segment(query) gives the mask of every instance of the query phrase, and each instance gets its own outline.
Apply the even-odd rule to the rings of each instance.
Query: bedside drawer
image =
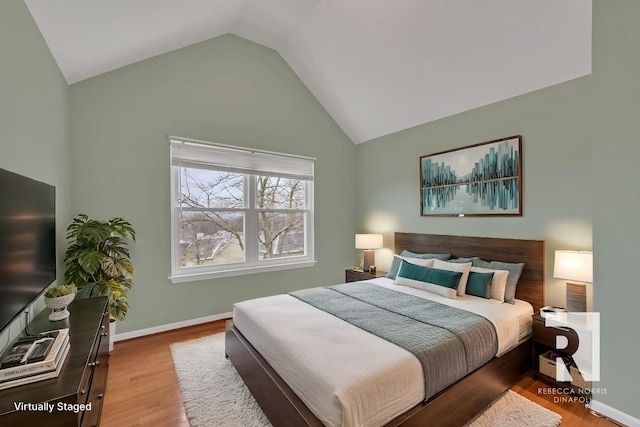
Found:
[[[345,269],[345,281],[350,282],[366,280],[374,279],[374,278],[386,276],[387,272],[378,270],[375,272],[367,272],[351,269]]]
[[[373,278],[372,277],[371,273],[352,270],[348,270],[346,274],[346,278],[347,282],[358,281],[365,280]]]
[[[571,355],[578,349],[579,339],[577,334],[574,330],[568,329],[562,329],[554,327],[546,327],[545,324],[544,319],[538,319],[534,318],[532,327],[533,329],[533,339],[535,343],[538,343],[551,348],[556,349],[556,336],[563,336],[567,338],[568,344],[566,348],[557,350]]]

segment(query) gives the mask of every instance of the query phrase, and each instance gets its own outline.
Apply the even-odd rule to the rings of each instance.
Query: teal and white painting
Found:
[[[482,143],[462,148],[428,155],[420,157],[420,174],[421,216],[470,216],[489,215],[522,216],[522,156],[522,137],[518,135]]]

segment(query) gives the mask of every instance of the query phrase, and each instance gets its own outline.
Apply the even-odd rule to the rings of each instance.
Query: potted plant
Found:
[[[128,247],[128,239],[135,241],[136,234],[130,223],[121,218],[115,218],[105,221],[88,218],[86,214],[78,214],[67,229],[66,235],[68,246],[65,255],[65,282],[74,285],[78,288],[78,298],[84,298],[98,296],[107,296],[109,300],[109,310],[111,317],[122,321],[126,316],[129,308],[127,296],[127,291],[132,288],[134,268],[131,262]]]
[[[45,291],[44,302],[46,306],[52,309],[48,320],[55,321],[66,319],[70,314],[66,307],[75,299],[77,291],[76,285],[57,285],[49,288]]]

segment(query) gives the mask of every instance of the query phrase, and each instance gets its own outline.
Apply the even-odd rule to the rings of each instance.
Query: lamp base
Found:
[[[587,312],[586,289],[586,285],[579,283],[567,282],[566,295],[566,307],[569,312]]]
[[[364,252],[363,267],[363,271],[367,272],[371,271],[371,267],[375,265],[374,256],[375,258],[374,251],[375,250],[365,250]]]

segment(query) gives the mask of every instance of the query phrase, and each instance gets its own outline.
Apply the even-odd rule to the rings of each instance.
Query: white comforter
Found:
[[[317,417],[327,426],[380,426],[422,401],[424,397],[424,379],[419,361],[409,352],[397,346],[288,295],[278,295],[241,302],[235,305],[233,313],[234,324],[261,354]],[[516,305],[502,304],[497,301],[468,296],[452,300],[417,289],[393,285],[393,280],[378,278],[370,282],[399,291],[434,300],[483,315],[494,324],[498,337],[498,355],[503,354],[518,344],[521,334],[530,332],[531,305],[519,300]],[[521,327],[522,320],[528,320],[527,326]]]

